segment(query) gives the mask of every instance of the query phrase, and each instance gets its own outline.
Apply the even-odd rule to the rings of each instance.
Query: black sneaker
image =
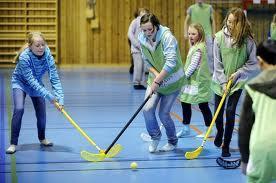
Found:
[[[222,146],[222,151],[221,156],[224,157],[230,157],[231,155],[230,150],[229,152],[229,147],[225,146]]]
[[[134,87],[133,85],[134,89],[139,90],[146,90],[146,87],[142,85],[134,85]]]

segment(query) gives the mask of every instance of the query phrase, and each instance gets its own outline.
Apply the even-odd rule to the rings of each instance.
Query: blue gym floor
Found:
[[[193,132],[191,137],[179,139],[178,147],[176,151],[164,153],[159,152],[152,154],[148,152],[148,142],[141,141],[140,134],[146,131],[142,112],[138,115],[117,142],[125,148],[115,157],[98,163],[88,162],[81,158],[80,153],[83,149],[93,153],[98,153],[95,147],[90,144],[53,105],[47,102],[47,124],[46,137],[54,143],[53,147],[41,147],[37,138],[36,119],[33,107],[30,98],[26,97],[25,111],[17,151],[14,155],[5,155],[5,149],[9,146],[10,128],[10,123],[13,107],[10,88],[10,78],[13,70],[7,69],[0,69],[0,112],[0,133],[0,153],[0,183],[16,182],[29,183],[53,183],[60,182],[73,183],[77,182],[84,183],[100,182],[141,183],[165,182],[174,183],[185,182],[190,183],[195,182],[214,183],[218,182],[231,183],[240,183],[246,181],[246,177],[241,174],[241,169],[227,170],[220,168],[214,160],[220,155],[220,150],[213,145],[213,139],[208,140],[203,151],[196,160],[186,160],[183,154],[187,151],[193,151],[201,145],[202,139],[194,137],[205,128],[202,115],[194,105],[192,118]],[[103,149],[107,148],[141,104],[144,98],[144,90],[134,90],[131,83],[132,77],[128,72],[127,68],[99,68],[95,69],[67,69],[59,70],[65,96],[65,109],[80,127]],[[178,132],[182,127],[181,121],[182,115],[180,104],[177,100],[171,112]],[[236,124],[231,145],[233,158],[239,158],[239,153],[237,147],[237,133],[238,123]],[[130,167],[130,163],[136,161],[139,167],[134,171]],[[163,128],[163,135],[159,147],[166,143],[166,136]],[[45,83],[49,89],[48,81],[46,76]],[[213,111],[213,104],[209,105]],[[239,114],[236,119],[238,121]]]

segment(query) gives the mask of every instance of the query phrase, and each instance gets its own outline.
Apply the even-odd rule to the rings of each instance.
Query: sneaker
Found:
[[[16,152],[16,145],[12,145],[14,144],[10,145],[8,149],[6,150],[6,154],[12,154]]]
[[[40,140],[41,145],[46,146],[53,146],[53,143],[49,141],[46,139],[42,140]]]
[[[176,134],[177,137],[180,138],[186,137],[190,135],[190,126],[188,125],[184,125],[183,129]]]
[[[224,157],[230,157],[231,155],[230,150],[229,152],[229,147],[225,146],[222,146],[222,151],[221,156]]]
[[[173,145],[169,143],[166,144],[159,150],[165,152],[174,150],[175,148],[176,150],[177,145]]]
[[[152,153],[156,152],[157,147],[159,143],[159,140],[152,140],[150,143],[149,148],[148,149],[150,153]]]
[[[134,87],[133,85],[134,89],[139,90],[146,90],[146,87],[140,84],[138,85],[134,85]]]

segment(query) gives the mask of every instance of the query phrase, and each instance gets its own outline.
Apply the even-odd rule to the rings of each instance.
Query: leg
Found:
[[[212,36],[207,36],[206,39],[207,55],[207,59],[209,68],[209,70],[212,74],[214,70],[213,53],[213,40]]]
[[[230,96],[229,96],[226,108],[226,121],[224,139],[223,152],[225,152],[224,155],[226,155],[230,156],[229,150],[229,146],[232,138],[233,128],[234,130],[235,118],[235,114],[237,105],[242,92],[241,88],[240,90],[239,90],[235,92]]]
[[[137,89],[147,89],[142,85],[144,81],[144,64],[143,62],[141,53],[134,53],[132,54],[134,65],[133,80],[134,88]]]
[[[143,109],[143,113],[147,130],[152,140],[149,146],[149,152],[153,153],[154,152],[156,151],[159,141],[161,137],[161,132],[155,114],[157,105],[160,99],[160,95],[157,93],[155,94],[153,94],[151,98],[149,100],[145,105]],[[149,86],[148,86],[145,94],[145,98],[150,94],[151,90]]]
[[[143,113],[145,120],[147,130],[149,134],[152,138],[154,140],[159,140],[161,137],[161,132],[159,128],[159,127],[155,114],[157,105],[160,99],[160,95],[157,93],[155,94],[153,94],[151,98],[149,100],[145,105],[143,109]],[[146,91],[145,97],[149,95],[151,91],[150,87],[148,87]]]
[[[185,125],[189,125],[191,120],[192,111],[191,108],[191,104],[186,103],[182,102],[181,103],[182,108],[183,120],[183,124]]]
[[[21,127],[23,112],[24,114],[24,105],[25,101],[26,93],[20,89],[13,89],[13,94],[14,108],[11,127],[11,136],[10,145],[8,149],[6,150],[6,154],[12,154],[16,152],[16,145],[18,144],[18,140]]]
[[[133,67],[134,69],[133,59],[131,55],[130,62],[131,60],[131,65],[129,69],[129,73],[132,74],[133,74]],[[131,48],[131,42],[128,38],[128,43],[130,50]]]
[[[212,119],[212,113],[209,107],[208,102],[204,102],[206,103],[201,103],[200,102],[199,107],[203,115],[206,128],[207,127],[209,127],[211,123]]]
[[[20,89],[15,88],[17,89],[13,89],[13,94],[14,108],[12,120],[11,129],[11,139],[10,143],[14,145],[17,145],[22,122],[22,118],[24,113],[24,108],[26,93]]]
[[[208,102],[203,102],[205,103],[200,103],[198,104],[203,116],[206,128],[205,131],[205,133],[202,133],[196,136],[197,137],[204,138],[207,132],[212,120],[212,113],[209,107]],[[209,133],[208,137],[214,136],[212,132],[214,131],[212,130],[210,134]]]
[[[173,145],[176,146],[178,140],[176,136],[176,131],[174,122],[171,117],[170,114],[171,109],[179,93],[179,91],[177,91],[169,95],[163,95],[161,98],[159,110],[159,117],[166,130],[166,132],[168,139],[168,143]]]
[[[215,146],[220,147],[222,143],[222,140],[224,132],[223,123],[223,117],[225,102],[224,102],[217,117],[216,122],[217,133],[214,141]],[[214,111],[215,113],[217,109],[222,98],[222,97],[215,94],[215,100]]]
[[[46,120],[46,108],[45,99],[41,97],[31,97],[36,114],[37,122],[38,136],[39,140],[44,140],[45,138]]]
[[[192,112],[191,108],[191,104],[187,103],[181,102],[183,118],[183,122],[184,126],[182,130],[177,133],[177,137],[180,138],[182,138],[190,135],[190,124]]]

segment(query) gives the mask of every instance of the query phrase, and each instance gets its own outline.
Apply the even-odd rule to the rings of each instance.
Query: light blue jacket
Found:
[[[163,69],[169,73],[176,67],[177,63],[177,54],[176,54],[178,46],[177,41],[170,31],[167,30],[169,30],[169,28],[161,25],[159,25],[159,29],[156,34],[156,44],[153,46],[151,46],[148,39],[146,35],[142,32],[138,35],[138,39],[141,44],[145,46],[150,50],[155,50],[159,43],[160,45],[161,41],[162,35],[163,37],[163,49],[164,47],[163,53],[166,61],[164,66]],[[151,67],[151,65],[148,60],[142,52],[142,56],[144,61],[148,67]],[[167,31],[170,32],[169,33],[163,36],[163,34],[166,30]]]
[[[56,68],[53,56],[51,55],[50,48],[46,47],[44,55],[40,57],[34,55],[32,51],[28,47],[20,54],[18,62],[12,76],[12,89],[17,88],[21,89],[25,92],[31,97],[40,96],[45,98],[51,101],[52,100],[56,99],[60,105],[64,105],[64,96],[62,88],[58,74]],[[46,71],[48,73],[49,79],[51,83],[54,95],[45,88],[42,82],[42,78]]]

